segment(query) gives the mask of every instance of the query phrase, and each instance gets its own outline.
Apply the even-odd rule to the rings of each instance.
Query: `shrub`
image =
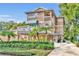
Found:
[[[79,47],[79,43],[76,43],[76,46]]]
[[[53,49],[54,47],[54,43],[52,42],[31,42],[27,41],[29,42],[21,41],[13,41],[9,42],[0,42],[0,48],[5,47],[16,48],[20,48],[33,49],[47,49],[45,50],[49,49]]]

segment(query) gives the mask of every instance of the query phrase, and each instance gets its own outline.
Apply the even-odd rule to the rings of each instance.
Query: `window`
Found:
[[[46,16],[50,16],[50,12],[45,12],[44,15]]]
[[[50,20],[50,17],[46,17],[44,18],[45,20],[46,21]]]

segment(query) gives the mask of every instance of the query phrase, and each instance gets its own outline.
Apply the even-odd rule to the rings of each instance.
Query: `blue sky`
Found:
[[[3,3],[5,4],[1,3],[3,4],[0,3],[0,21],[11,21],[12,20],[18,22],[26,21],[27,20],[26,16],[27,17],[25,13],[26,12],[33,10],[34,10],[39,7],[43,7],[49,9],[53,9],[54,10],[56,15],[59,16],[60,14],[59,10],[61,9],[59,8],[58,4],[52,3]]]

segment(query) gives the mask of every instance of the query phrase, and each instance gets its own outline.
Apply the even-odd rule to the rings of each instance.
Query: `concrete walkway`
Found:
[[[55,43],[55,49],[51,51],[53,52],[49,53],[48,57],[49,56],[79,56],[79,48],[74,45],[75,44],[69,43]]]

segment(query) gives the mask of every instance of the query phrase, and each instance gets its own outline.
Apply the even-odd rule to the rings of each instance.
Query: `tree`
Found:
[[[6,22],[1,21],[0,24],[0,31],[5,30],[6,30]]]
[[[39,40],[38,31],[41,29],[39,28],[35,26],[36,27],[32,27],[32,29],[29,33],[28,31],[28,35],[32,37],[36,37],[37,40]]]
[[[67,3],[61,3],[63,4],[59,4],[60,8],[61,12],[60,10],[62,16],[66,17],[65,18],[65,24],[64,28],[65,26],[64,31],[64,38],[69,40],[73,42],[77,34],[78,35],[79,35],[79,31],[77,30],[79,30],[79,26],[78,25],[79,21],[78,18],[75,17],[79,15],[79,10],[78,12],[79,8],[79,4],[71,3],[73,4]],[[78,13],[78,14],[77,15],[77,13]],[[78,22],[78,23],[77,24],[77,22]]]
[[[8,38],[7,41],[9,42],[11,37],[14,37],[15,35],[15,33],[14,32],[5,30],[6,31],[2,31],[1,30],[0,35],[5,36],[9,37]]]
[[[35,35],[35,32],[33,31],[31,31],[27,34],[31,37],[28,39],[32,40],[34,35]]]
[[[41,31],[45,31],[46,35],[46,39],[47,41],[48,31],[52,28],[49,26],[43,26],[45,27],[41,27]]]
[[[67,3],[61,3],[63,4],[59,4],[61,11],[60,10],[61,14],[62,15],[66,17],[64,18],[70,22],[71,22],[75,19],[75,15],[76,9],[79,7],[77,7],[79,4],[77,4],[71,3],[73,4]]]

